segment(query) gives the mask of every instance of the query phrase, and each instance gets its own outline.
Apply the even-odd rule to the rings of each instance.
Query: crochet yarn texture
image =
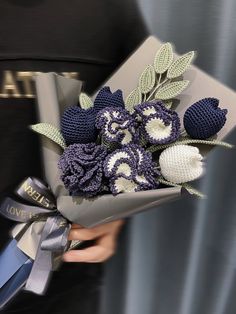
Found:
[[[202,175],[203,171],[202,155],[199,153],[199,149],[197,147],[185,145],[176,145],[168,148],[163,151],[160,156],[159,161],[160,167],[161,169],[161,173],[165,179],[171,182],[176,184],[183,183],[195,180]]]
[[[124,145],[134,142],[137,135],[135,132],[136,123],[134,117],[132,116],[124,109],[116,107],[107,107],[99,112],[96,118],[96,126],[101,132],[103,138],[106,142],[111,143],[120,143]]]
[[[106,177],[109,178],[109,183],[110,189],[113,195],[123,192],[135,192],[143,190],[148,190],[156,188],[158,185],[157,177],[161,174],[156,168],[156,164],[152,160],[152,154],[146,151],[138,145],[134,144],[124,145],[121,149],[116,150],[107,156],[104,163],[104,172]]]
[[[177,140],[180,135],[180,120],[177,113],[173,110],[167,109],[163,103],[159,101],[154,102],[145,102],[136,106],[135,111],[136,115],[140,116],[142,121],[141,120],[141,125],[140,130],[143,134],[148,143],[155,144],[165,144],[173,142]]]
[[[66,148],[64,152],[60,157],[58,164],[58,166],[61,171],[61,179],[71,195],[77,196],[80,195],[87,197],[91,197],[102,191],[103,185],[103,166],[104,160],[107,155],[107,149],[103,146],[94,144],[93,142],[88,144],[73,144]]]
[[[95,142],[97,137],[98,132],[95,126],[96,112],[94,108],[91,108],[86,110],[81,108],[77,106],[72,106],[67,109],[64,112],[61,119],[61,131],[65,140],[67,145],[78,143],[84,143],[84,144],[88,143]]]
[[[94,107],[97,112],[107,107],[114,107],[125,108],[124,100],[123,99],[123,95],[121,90],[117,90],[116,92],[112,93],[109,87],[105,86],[99,91],[94,101]]]
[[[199,139],[206,139],[218,133],[225,123],[226,119],[227,109],[222,109],[218,107],[219,103],[219,100],[214,98],[204,98],[195,103],[189,107],[186,111],[184,115],[184,119],[183,120],[186,131],[192,138]]]

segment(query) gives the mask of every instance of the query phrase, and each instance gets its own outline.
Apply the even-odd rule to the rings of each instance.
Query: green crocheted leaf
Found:
[[[172,62],[173,58],[173,52],[172,45],[169,43],[165,43],[165,44],[161,46],[161,47],[157,52],[155,56],[154,62],[154,66],[155,70],[158,74],[161,74],[165,72],[170,66]]]
[[[82,109],[86,109],[85,110],[90,108],[93,107],[93,103],[91,99],[87,94],[83,93],[81,93],[79,97],[80,108],[81,107]]]
[[[56,143],[64,149],[66,148],[66,144],[61,132],[61,131],[52,125],[47,123],[38,123],[40,124],[31,125],[30,127],[33,131],[45,136],[51,140]]]
[[[166,100],[162,102],[164,103],[164,104],[167,109],[171,109],[172,105],[172,100]]]
[[[184,80],[182,81],[172,82],[165,85],[159,89],[155,95],[155,98],[158,99],[163,100],[167,100],[175,97],[178,95],[188,86],[189,82],[188,80]]]
[[[155,71],[153,66],[152,65],[148,65],[144,71],[142,73],[139,79],[139,85],[140,89],[143,94],[146,94],[151,91],[155,84]]]
[[[125,106],[127,110],[131,113],[135,112],[134,111],[134,106],[142,102],[142,94],[140,89],[139,87],[135,89],[127,96],[127,97],[125,101]]]
[[[167,78],[171,78],[170,79],[178,77],[184,73],[189,67],[195,55],[195,51],[191,51],[183,55],[173,62],[169,68],[167,72]]]
[[[143,133],[141,133],[140,136],[139,141],[139,145],[143,147],[147,145],[148,142],[147,141]]]
[[[106,147],[108,151],[113,151],[117,149],[118,148],[118,144],[115,142],[111,142],[105,141],[107,140],[103,137],[101,137],[101,145],[105,146]]]

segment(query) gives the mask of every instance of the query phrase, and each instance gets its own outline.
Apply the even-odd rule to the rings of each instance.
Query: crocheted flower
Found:
[[[67,145],[78,143],[86,143],[95,142],[98,134],[96,127],[95,126],[96,112],[95,108],[83,109],[78,106],[71,106],[65,110],[62,116],[61,121],[61,131],[65,140]]]
[[[141,118],[141,124],[140,131],[144,136],[148,143],[155,144],[165,144],[173,142],[177,140],[180,135],[180,120],[177,113],[174,111],[167,109],[163,103],[158,101],[156,102],[148,102],[140,104],[135,107],[136,114]]]
[[[155,168],[156,164],[152,161],[152,157],[151,153],[147,152],[141,147],[135,144],[131,144],[123,147],[113,152],[106,157],[104,164],[104,172],[106,177],[109,178],[110,188],[111,192],[115,195],[122,192],[133,192],[143,190],[155,189],[158,185],[157,178],[159,175],[159,171]]]
[[[227,109],[221,109],[218,107],[219,103],[219,100],[214,98],[204,98],[195,103],[189,107],[186,111],[184,115],[184,119],[183,120],[186,131],[192,138],[201,139],[206,139],[218,133],[225,123],[226,119]]]
[[[97,112],[107,107],[124,108],[125,108],[122,91],[120,90],[115,91],[117,92],[112,93],[109,87],[105,86],[107,87],[103,87],[98,93],[94,101],[94,107]]]
[[[183,183],[195,180],[202,175],[203,171],[202,155],[199,153],[199,149],[196,147],[185,145],[176,145],[166,148],[161,154],[159,158],[159,162],[161,170],[161,174],[162,174],[164,178],[171,182],[176,183]]]
[[[96,119],[96,127],[101,130],[101,133],[104,139],[108,142],[113,142],[120,143],[123,145],[128,144],[135,141],[136,137],[135,133],[136,121],[125,109],[112,107],[107,107],[99,112]]]
[[[82,195],[88,197],[93,196],[102,191],[103,183],[103,162],[107,154],[107,150],[104,146],[96,145],[93,143],[89,144],[75,144],[71,145],[65,149],[59,160],[58,166],[62,173],[61,178],[65,186],[69,191],[71,195]]]

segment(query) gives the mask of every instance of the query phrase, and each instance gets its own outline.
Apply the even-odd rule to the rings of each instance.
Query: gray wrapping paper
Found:
[[[45,173],[45,179],[50,186],[57,200],[57,207],[64,217],[85,227],[91,227],[103,223],[129,216],[136,213],[153,208],[161,204],[178,198],[181,194],[181,188],[177,187],[160,189],[133,193],[125,193],[114,196],[110,194],[100,196],[90,199],[69,196],[60,179],[60,174],[57,165],[59,156],[63,152],[58,146],[46,138],[42,138],[42,154]],[[45,73],[36,77],[36,87],[40,122],[50,123],[60,128],[60,115],[67,106],[77,104],[81,85],[82,84],[78,81],[61,77],[53,73]],[[193,66],[185,74],[185,78],[191,80],[191,85],[180,98],[180,104],[176,109],[181,119],[187,107],[199,99],[206,97],[215,97],[220,99],[222,107],[228,108],[228,119],[226,125],[219,133],[217,138],[221,139],[232,129],[235,124],[236,109],[234,103],[236,98],[235,93]],[[121,67],[104,85],[110,86],[112,91],[121,88],[125,98],[132,89],[136,87],[140,74],[147,65],[153,62],[154,56],[161,44],[157,39],[151,36],[138,49]],[[208,152],[210,148],[204,145],[204,153]]]

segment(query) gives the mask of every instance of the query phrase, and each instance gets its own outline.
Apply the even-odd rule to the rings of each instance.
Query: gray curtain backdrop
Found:
[[[208,199],[204,200],[188,197],[145,213],[139,214],[128,221],[120,237],[117,254],[106,264],[106,275],[102,301],[102,314],[236,314],[236,308],[236,154],[236,149],[230,150],[217,148],[209,154],[207,165],[207,172],[204,178],[195,183],[195,186],[208,195]],[[196,63],[201,68],[232,88],[236,89],[236,69],[235,65],[236,39],[236,0],[139,0],[141,9],[151,32],[164,41],[170,41],[175,44],[176,50],[180,53],[196,49],[199,53]],[[236,145],[236,130],[229,135],[227,140]]]

